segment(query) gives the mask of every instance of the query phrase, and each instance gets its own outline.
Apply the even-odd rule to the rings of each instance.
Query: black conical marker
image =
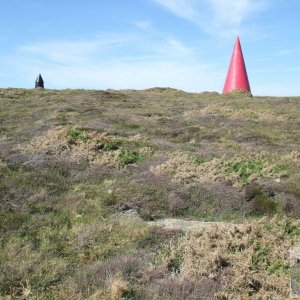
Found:
[[[39,74],[35,82],[35,88],[44,88],[44,81],[41,75],[42,74]]]

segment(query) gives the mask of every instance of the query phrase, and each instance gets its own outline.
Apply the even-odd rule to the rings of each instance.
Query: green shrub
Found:
[[[182,258],[178,257],[176,257],[174,258],[169,260],[167,264],[168,271],[176,273],[180,273],[180,267],[182,262]]]
[[[103,145],[103,150],[106,151],[113,151],[117,150],[121,147],[122,143],[123,142],[116,140],[118,141],[112,141]]]
[[[117,204],[118,202],[118,198],[114,193],[110,194],[106,193],[108,194],[103,196],[105,197],[102,198],[102,203],[106,206],[113,206]]]
[[[74,128],[70,130],[69,135],[72,139],[76,140],[80,140],[86,142],[88,138],[85,134],[85,133],[78,129],[77,129]]]
[[[123,165],[127,165],[137,163],[135,162],[141,161],[143,157],[137,152],[136,151],[132,151],[125,149],[123,149],[119,157],[120,160]]]
[[[202,164],[209,161],[210,159],[205,158],[201,157],[197,157],[195,160],[196,163],[198,164]]]
[[[283,273],[286,273],[289,269],[289,267],[281,260],[277,260],[267,268],[267,271],[271,274],[275,274],[279,275]]]
[[[107,152],[119,150],[123,143],[121,142],[123,141],[116,140],[108,142],[105,142],[97,140],[96,142],[96,146],[95,146],[94,150],[99,151],[107,151]]]
[[[267,195],[262,193],[258,195],[257,195],[254,200],[254,211],[259,214],[267,214],[271,215],[276,214],[279,210],[279,203],[274,200]]]
[[[257,269],[258,269],[263,265],[265,264],[268,259],[269,253],[270,250],[268,245],[262,243],[258,243],[258,241],[254,246],[254,252],[252,258],[252,265]]]
[[[287,235],[291,237],[298,236],[300,235],[300,227],[295,224],[290,220],[288,220],[282,224],[281,223],[281,227],[285,235]]]
[[[256,174],[261,177],[262,177],[263,174],[262,174],[264,167],[263,161],[259,160],[255,161],[249,160],[241,160],[241,161],[233,163],[229,165],[226,171],[229,174],[234,173],[238,174],[242,181],[243,182],[247,182],[250,176],[254,174]]]

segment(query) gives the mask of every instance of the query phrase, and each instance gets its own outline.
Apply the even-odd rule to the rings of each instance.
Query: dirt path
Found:
[[[163,227],[167,229],[174,229],[185,230],[198,229],[202,227],[208,228],[209,227],[215,227],[213,226],[221,227],[230,226],[234,227],[239,225],[237,224],[222,222],[209,222],[201,221],[187,220],[181,219],[169,218],[167,219],[162,219],[155,221],[151,222],[147,222],[148,225],[153,226],[159,226]]]
[[[207,228],[216,226],[217,227],[231,227],[240,226],[241,224],[230,223],[228,222],[208,222],[202,221],[188,220],[172,218],[166,218],[164,219],[160,219],[155,221],[151,221],[145,222],[147,225],[152,226],[157,226],[162,227],[166,229],[189,230],[203,228],[203,227]],[[133,220],[144,222],[139,216],[137,211],[133,209],[131,209],[121,213],[122,216],[125,217],[129,218]]]

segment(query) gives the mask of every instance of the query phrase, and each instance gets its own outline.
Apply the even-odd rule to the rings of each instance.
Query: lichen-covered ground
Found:
[[[141,91],[48,90],[0,89],[0,297],[7,299],[162,299],[284,299],[288,298],[291,273],[295,283],[300,277],[290,269],[289,250],[298,245],[300,232],[300,98],[251,97],[241,94],[220,95],[216,93],[193,94],[167,88],[155,88]],[[228,222],[228,226],[201,226],[187,230],[165,226],[150,226],[155,220],[159,224],[170,218],[197,221],[217,221]],[[127,217],[126,211],[137,212],[138,216]]]

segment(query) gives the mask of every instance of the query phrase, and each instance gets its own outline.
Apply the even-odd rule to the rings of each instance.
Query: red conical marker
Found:
[[[237,37],[235,44],[233,53],[232,55],[230,64],[225,83],[223,91],[223,94],[226,93],[237,90],[241,90],[252,93],[251,92],[249,83],[245,64],[241,47],[239,37]]]

